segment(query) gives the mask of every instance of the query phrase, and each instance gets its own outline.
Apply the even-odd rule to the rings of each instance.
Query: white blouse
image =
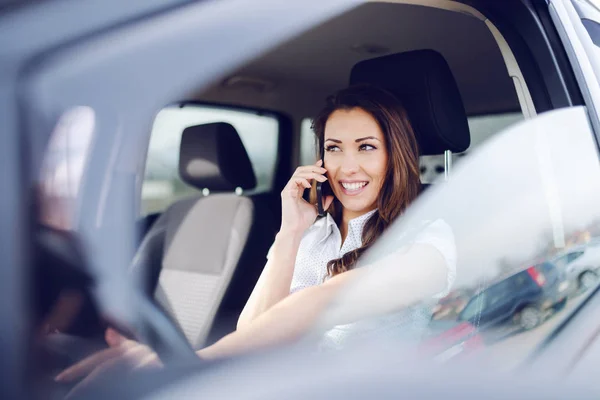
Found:
[[[304,234],[300,244],[296,260],[290,289],[290,293],[312,286],[321,284],[328,278],[327,271],[327,263],[331,260],[339,258],[346,253],[362,246],[362,232],[367,220],[377,211],[375,210],[349,221],[347,237],[343,244],[339,228],[330,214],[317,220]],[[396,337],[410,337],[418,340],[427,327],[431,316],[431,304],[424,303],[388,317],[379,317],[375,323],[371,321],[367,323],[361,322],[337,326],[326,333],[321,344],[321,348],[339,348],[351,338],[357,338],[367,331],[390,332]],[[421,227],[412,243],[427,244],[436,248],[444,258],[448,269],[447,278],[448,285],[444,291],[434,296],[432,300],[439,299],[447,295],[456,277],[456,251],[453,233],[450,227],[441,219],[433,221],[426,221]]]

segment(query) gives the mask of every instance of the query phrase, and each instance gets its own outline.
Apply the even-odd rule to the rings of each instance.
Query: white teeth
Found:
[[[355,182],[351,183],[342,183],[342,186],[347,190],[357,190],[363,187],[368,183],[366,182]]]

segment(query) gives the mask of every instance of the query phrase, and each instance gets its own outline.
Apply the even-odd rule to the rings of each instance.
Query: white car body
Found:
[[[566,276],[570,281],[579,283],[582,276],[587,272],[591,272],[598,275],[600,267],[600,243],[596,242],[570,249],[559,256],[554,258],[553,261],[557,266],[560,269],[565,272]]]

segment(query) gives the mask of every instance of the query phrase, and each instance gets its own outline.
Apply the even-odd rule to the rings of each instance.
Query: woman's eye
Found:
[[[372,145],[368,144],[362,144],[359,148],[359,150],[364,151],[369,151],[374,150],[377,148]]]
[[[330,146],[325,147],[325,150],[328,152],[335,152],[340,151],[339,147],[334,145]]]

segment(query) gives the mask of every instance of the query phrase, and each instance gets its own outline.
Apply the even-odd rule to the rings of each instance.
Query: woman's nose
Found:
[[[360,170],[360,166],[356,159],[353,155],[344,155],[342,160],[341,167],[341,171],[345,174],[351,174],[356,173]]]

